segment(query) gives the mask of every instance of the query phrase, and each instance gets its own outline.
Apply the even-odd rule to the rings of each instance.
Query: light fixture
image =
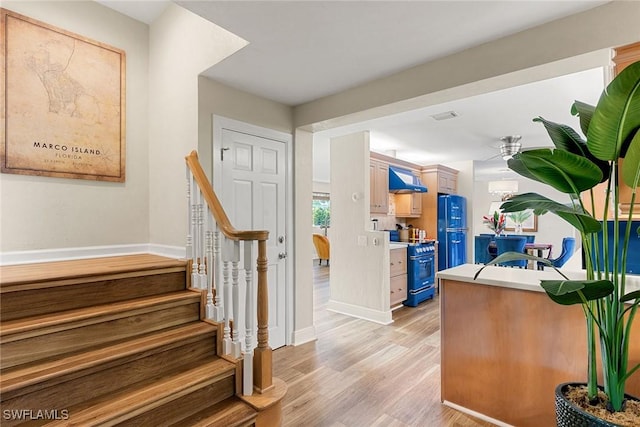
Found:
[[[508,180],[502,180],[498,181],[489,181],[488,186],[488,193],[500,196],[502,200],[504,200],[518,192],[518,181]]]
[[[518,153],[522,147],[522,143],[520,142],[521,136],[519,135],[513,135],[509,136],[505,136],[500,138],[503,143],[500,147],[501,156],[504,160],[508,160],[512,158],[514,154]]]

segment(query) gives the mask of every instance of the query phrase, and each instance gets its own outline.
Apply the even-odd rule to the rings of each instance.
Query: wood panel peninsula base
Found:
[[[534,427],[555,425],[554,390],[557,384],[570,381],[586,382],[586,337],[584,316],[579,306],[559,306],[550,300],[539,285],[541,278],[557,279],[557,272],[488,266],[474,282],[473,277],[480,265],[466,264],[437,273],[440,283],[441,325],[441,400],[445,404],[503,426]],[[632,333],[629,366],[640,363],[640,321],[635,321]],[[627,393],[640,397],[640,370],[627,381]],[[627,291],[640,289],[640,276],[628,277]],[[564,273],[573,278],[582,277],[580,272]]]

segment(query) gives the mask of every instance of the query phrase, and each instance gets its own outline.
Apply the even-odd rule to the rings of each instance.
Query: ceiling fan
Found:
[[[505,136],[500,138],[503,142],[500,146],[500,154],[503,160],[508,160],[512,158],[516,154],[521,150],[522,144],[520,141],[521,137],[520,135],[512,135],[510,136]]]
[[[508,136],[504,136],[499,139],[502,141],[499,146],[493,145],[494,148],[499,148],[501,154],[497,154],[485,160],[485,161],[489,161],[501,157],[504,161],[511,159],[515,154],[519,153],[522,147],[522,143],[520,142],[521,136],[519,135],[510,135]]]

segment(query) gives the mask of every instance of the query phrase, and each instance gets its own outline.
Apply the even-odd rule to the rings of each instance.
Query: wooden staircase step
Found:
[[[185,268],[187,261],[148,254],[131,255],[50,262],[0,266],[0,283],[3,290],[22,285],[33,285],[37,283],[76,279],[77,281],[84,280],[93,280],[97,277],[101,276],[179,267]]]
[[[13,406],[5,401],[29,394],[29,400],[38,402],[41,407],[48,401],[59,401],[64,396],[65,404],[50,405],[50,407],[71,406],[76,398],[89,398],[86,393],[93,393],[135,382],[146,375],[152,376],[170,369],[172,364],[187,363],[215,353],[217,326],[204,322],[195,322],[189,324],[86,352],[34,365],[2,372],[0,383],[0,398],[4,405]],[[23,397],[20,401],[21,409],[34,407]],[[82,392],[84,383],[88,383],[91,389]],[[112,378],[118,378],[118,384],[113,383]]]
[[[183,406],[189,406],[194,399],[189,399],[189,395],[200,390],[209,388],[205,394],[208,398],[205,402],[206,405],[211,405],[233,396],[235,381],[235,365],[223,359],[215,358],[194,368],[173,375],[160,378],[148,385],[137,388],[133,386],[122,392],[91,402],[87,402],[80,407],[69,407],[69,420],[61,420],[46,424],[50,426],[84,426],[112,425],[138,419],[130,425],[167,425],[167,412],[172,413],[174,418],[183,417],[190,412]],[[190,410],[197,413],[204,408],[198,407]],[[178,405],[176,409],[171,409],[172,405]],[[142,424],[138,422],[143,419],[147,420]]]
[[[37,287],[26,288],[17,286],[4,288],[0,296],[0,320],[7,321],[33,316],[39,316],[64,311],[89,307],[96,305],[123,301],[178,291],[186,289],[186,270],[178,269],[146,271],[139,274],[131,274],[124,276],[112,276],[99,280],[59,284],[55,282],[39,283]]]
[[[186,426],[193,427],[246,427],[254,425],[258,412],[249,405],[236,397],[232,397],[207,408],[191,416],[171,425],[170,427],[182,427]]]
[[[2,369],[74,352],[78,352],[129,338],[195,321],[200,318],[201,293],[191,291],[184,291],[164,295],[74,310],[42,316],[3,322],[0,334],[0,343],[2,347]]]
[[[103,258],[96,260],[81,260],[0,267],[0,320],[4,321],[91,306],[97,303],[103,304],[182,290],[186,289],[187,261],[152,256],[143,264],[141,269],[133,269],[132,260],[141,258],[137,257],[121,257]],[[151,264],[151,260],[158,260],[158,264]]]

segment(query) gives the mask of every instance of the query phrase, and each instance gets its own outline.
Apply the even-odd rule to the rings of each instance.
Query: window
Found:
[[[330,227],[330,205],[329,194],[325,193],[314,193],[313,196],[312,206],[313,212],[313,225],[320,227]]]

